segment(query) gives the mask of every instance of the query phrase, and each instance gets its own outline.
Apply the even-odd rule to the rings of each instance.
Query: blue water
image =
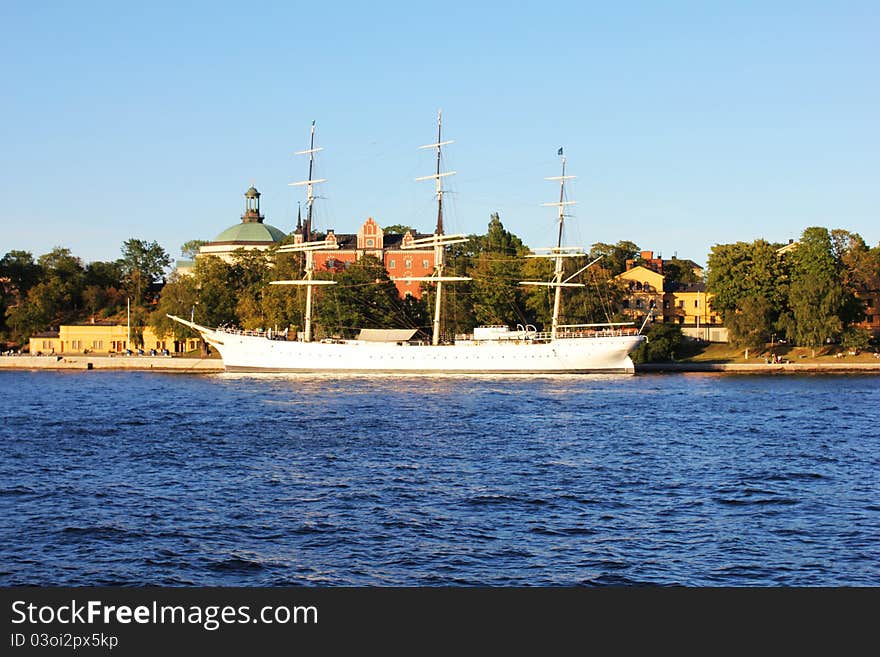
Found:
[[[634,377],[344,378],[89,372],[0,372],[3,423],[0,429],[0,585],[625,585],[644,584],[701,586],[880,585],[880,377],[820,376],[640,375]]]

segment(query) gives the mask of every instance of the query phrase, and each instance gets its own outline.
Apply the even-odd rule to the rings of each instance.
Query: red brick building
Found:
[[[410,243],[415,239],[429,236],[424,234],[414,234],[409,231],[402,235],[398,234],[385,235],[381,227],[370,217],[363,224],[357,234],[337,234],[331,229],[327,231],[326,240],[339,246],[337,250],[318,251],[314,253],[315,271],[345,269],[347,263],[355,262],[365,255],[372,255],[382,262],[391,278],[430,276],[434,270],[434,249],[402,249],[403,245]],[[420,299],[421,291],[419,282],[394,280],[401,296],[411,295]]]

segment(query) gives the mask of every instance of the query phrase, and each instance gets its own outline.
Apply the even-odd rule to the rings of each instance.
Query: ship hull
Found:
[[[623,335],[583,338],[562,338],[547,342],[527,341],[479,341],[438,346],[360,341],[340,341],[302,342],[270,339],[260,336],[198,328],[206,342],[219,351],[227,371],[238,372],[464,373],[634,373],[634,366],[628,354],[645,338],[637,335]]]

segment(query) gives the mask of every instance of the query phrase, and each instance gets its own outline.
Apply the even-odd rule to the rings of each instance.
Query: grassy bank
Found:
[[[804,347],[796,347],[785,344],[766,345],[763,349],[749,349],[747,358],[745,349],[733,347],[729,344],[688,342],[682,349],[674,362],[689,363],[751,364],[775,362],[777,358],[783,362],[810,364],[833,364],[880,363],[880,355],[875,351],[864,351],[855,354],[835,345],[814,350]]]

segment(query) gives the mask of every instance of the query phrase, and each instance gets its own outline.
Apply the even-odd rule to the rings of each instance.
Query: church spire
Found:
[[[301,212],[301,204],[302,203],[298,202],[297,221],[296,228],[295,232],[301,234],[302,234],[303,228]]]

